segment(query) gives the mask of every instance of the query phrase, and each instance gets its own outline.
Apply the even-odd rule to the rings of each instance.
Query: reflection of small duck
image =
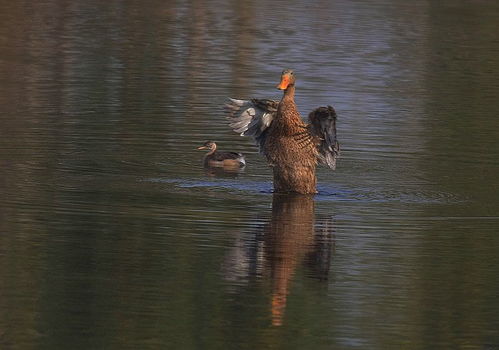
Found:
[[[242,167],[246,164],[244,155],[242,153],[230,152],[218,152],[216,143],[212,141],[206,141],[204,145],[197,148],[199,150],[209,149],[209,152],[205,155],[204,160],[204,166],[207,167],[230,167],[228,168]]]

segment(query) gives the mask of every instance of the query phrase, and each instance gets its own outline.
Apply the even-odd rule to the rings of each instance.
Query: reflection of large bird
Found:
[[[272,214],[270,219],[266,220],[256,227],[256,231],[241,232],[229,254],[226,255],[222,270],[225,279],[230,282],[231,290],[236,291],[235,287],[247,286],[254,278],[271,278],[271,299],[270,312],[273,325],[278,326],[283,324],[287,302],[287,298],[291,291],[292,280],[299,265],[306,265],[309,269],[307,275],[323,281],[327,280],[331,264],[334,228],[331,216],[315,218],[313,197],[309,195],[285,194],[274,194],[272,204]]]
[[[309,115],[309,125],[303,122],[298,111],[294,100],[295,86],[295,78],[292,70],[284,70],[278,88],[285,91],[280,102],[264,99],[240,100],[230,99],[226,106],[226,110],[231,121],[230,125],[234,130],[242,135],[254,137],[262,153],[266,156],[268,162],[273,169],[274,179],[274,192],[301,193],[305,194],[316,193],[316,179],[315,170],[318,162],[335,169],[336,161],[339,156],[339,145],[336,135],[336,113],[332,106],[316,108]]]

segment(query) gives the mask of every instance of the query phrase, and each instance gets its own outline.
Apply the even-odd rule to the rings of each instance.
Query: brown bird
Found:
[[[203,163],[205,167],[226,167],[230,168],[241,167],[245,166],[246,163],[244,155],[242,153],[230,152],[221,152],[217,151],[217,146],[215,142],[211,141],[207,141],[201,146],[196,149],[200,150],[209,149],[204,158]]]
[[[245,136],[252,136],[256,141],[262,154],[266,156],[267,160],[273,171],[273,180],[274,192],[287,193],[299,193],[306,194],[317,193],[316,186],[316,165],[321,162],[334,170],[340,149],[336,133],[336,111],[330,106],[317,108],[308,115],[309,123],[304,123],[298,111],[294,100],[295,88],[295,76],[292,70],[287,69],[282,72],[280,83],[277,88],[284,91],[281,101],[263,99],[240,100],[232,99],[225,105],[231,129]]]

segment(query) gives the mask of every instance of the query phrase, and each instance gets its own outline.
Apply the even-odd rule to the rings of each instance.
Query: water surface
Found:
[[[166,2],[45,0],[34,3],[11,2],[0,4],[0,345],[6,349],[165,349],[275,348],[346,349],[499,349],[499,277],[499,143],[498,23],[499,5],[486,1],[354,1],[317,2],[213,1]],[[336,171],[319,169],[319,195],[310,197],[272,195],[271,172],[252,141],[230,132],[221,110],[226,96],[281,98],[275,87],[282,68],[294,68],[298,78],[296,102],[303,116],[319,105],[333,104],[338,113],[338,133],[343,152]],[[205,172],[197,146],[209,139],[217,141],[222,149],[246,153],[248,165],[239,173]]]

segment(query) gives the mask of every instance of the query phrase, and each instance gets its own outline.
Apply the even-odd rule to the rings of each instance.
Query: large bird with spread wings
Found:
[[[256,141],[262,154],[266,156],[267,160],[273,171],[273,178],[274,192],[281,193],[295,193],[310,194],[317,193],[316,186],[316,165],[321,162],[334,170],[340,149],[336,133],[336,113],[332,106],[315,108],[309,115],[309,124],[304,123],[298,111],[294,100],[295,88],[295,76],[292,70],[287,69],[282,72],[280,84],[276,87],[284,91],[282,99],[278,101],[265,99],[240,100],[232,99],[225,105],[231,129],[245,136],[252,136]]]

